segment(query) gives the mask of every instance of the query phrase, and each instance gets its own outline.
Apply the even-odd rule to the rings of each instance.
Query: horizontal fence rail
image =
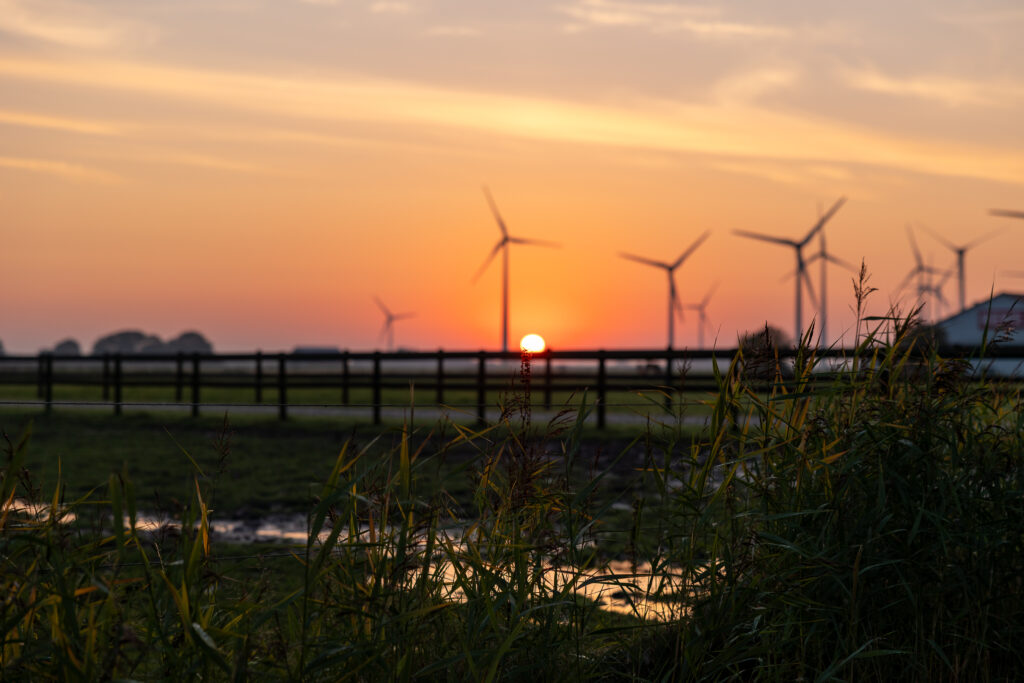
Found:
[[[383,408],[423,405],[424,395],[428,404],[471,410],[484,423],[487,409],[497,404],[494,397],[528,393],[533,406],[551,410],[557,398],[585,392],[592,396],[598,427],[605,427],[610,394],[655,394],[668,408],[686,392],[715,392],[718,386],[713,370],[715,364],[724,372],[738,350],[551,350],[534,354],[482,351],[290,353],[286,354],[107,354],[99,356],[0,356],[0,404],[43,404],[48,412],[55,405],[109,406],[119,416],[125,407],[188,406],[196,417],[202,407],[276,407],[279,418],[287,419],[289,407],[368,408],[374,424],[381,423]],[[988,351],[985,362],[1001,364],[999,375],[1016,378],[1024,374],[1024,346]],[[823,358],[852,359],[853,351],[835,349],[819,353]],[[384,395],[404,391],[410,401],[390,403]],[[966,349],[942,349],[939,354],[972,358]],[[318,401],[294,400],[295,394],[306,391],[321,397]],[[789,362],[793,352],[780,352],[780,361]],[[145,401],[137,397],[148,390],[151,394]],[[136,396],[135,400],[125,400],[126,391]],[[248,392],[251,400],[238,400]]]

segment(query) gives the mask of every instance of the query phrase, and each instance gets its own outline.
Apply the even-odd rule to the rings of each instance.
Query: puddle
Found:
[[[545,589],[551,591],[565,590],[566,583],[573,582],[572,592],[595,602],[604,609],[649,620],[672,620],[684,616],[681,607],[672,600],[648,599],[648,596],[670,596],[684,591],[683,572],[676,570],[655,572],[649,563],[632,564],[626,561],[612,561],[597,569],[576,570],[568,566],[545,563],[543,580]],[[279,542],[288,545],[305,544],[307,540],[306,519],[304,515],[279,515],[256,520],[212,520],[211,526],[214,537],[220,542],[235,543]],[[446,546],[454,551],[454,561],[448,552],[439,553],[437,559],[441,578],[450,589],[448,597],[453,600],[464,600],[465,596],[459,585],[459,573],[456,569],[468,530],[460,526],[439,530],[439,548]],[[139,515],[136,520],[136,528],[143,537],[172,537],[180,534],[179,525],[166,517]],[[45,522],[53,510],[50,505],[31,504],[15,500],[9,508],[17,517],[16,523],[27,526],[35,522]],[[359,530],[360,538],[370,544],[381,535],[379,528],[375,533],[365,527]],[[72,524],[76,519],[75,513],[59,508],[59,522]],[[463,572],[472,580],[470,562],[463,563]],[[343,546],[348,541],[347,534],[342,533],[337,541]],[[330,530],[321,532],[318,540],[323,542]],[[424,540],[420,538],[416,542],[421,548]],[[131,523],[126,516],[125,527]]]

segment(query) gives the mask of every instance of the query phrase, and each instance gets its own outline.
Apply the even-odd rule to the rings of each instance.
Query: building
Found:
[[[998,337],[1003,344],[1020,345],[1024,344],[1024,294],[1000,293],[989,299],[985,299],[960,313],[937,322],[935,326],[941,331],[943,345],[960,347],[979,348],[983,342],[990,343]]]

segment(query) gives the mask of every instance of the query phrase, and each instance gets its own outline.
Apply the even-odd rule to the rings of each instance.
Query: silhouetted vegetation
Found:
[[[451,424],[444,439],[419,439],[404,430],[384,449],[343,440],[332,470],[321,473],[308,517],[308,540],[289,556],[240,559],[212,533],[221,465],[232,457],[229,440],[217,440],[217,462],[195,461],[190,498],[180,502],[180,533],[158,535],[138,524],[138,486],[124,473],[111,473],[101,492],[68,501],[59,485],[42,494],[24,466],[32,435],[9,441],[1,493],[2,674],[8,679],[439,680],[1010,680],[1024,666],[1024,494],[1024,409],[1018,392],[979,377],[945,381],[951,360],[916,342],[914,318],[889,315],[859,330],[857,349],[839,372],[819,373],[817,350],[802,340],[789,375],[751,382],[749,344],[728,368],[720,368],[708,429],[688,436],[671,413],[619,453],[643,452],[632,485],[601,488],[611,466],[594,467],[581,449],[582,415],[563,414],[543,428],[532,424],[526,386],[509,399],[503,422],[479,431]],[[466,495],[451,496],[428,471],[456,447],[476,453],[456,475],[466,481]],[[603,608],[612,593],[634,609],[622,615]],[[578,592],[596,584],[611,589],[599,601]],[[858,298],[858,326],[869,289],[862,277]],[[627,566],[612,574],[598,572],[617,559]],[[25,509],[14,502],[30,498],[41,508]]]

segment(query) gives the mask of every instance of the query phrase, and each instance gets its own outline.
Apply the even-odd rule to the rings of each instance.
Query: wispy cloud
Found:
[[[1017,183],[1024,182],[1024,158],[1018,150],[964,144],[933,138],[914,139],[796,112],[785,113],[741,102],[698,104],[639,100],[612,106],[541,97],[525,97],[485,91],[444,88],[392,80],[338,76],[322,80],[280,76],[255,75],[102,61],[74,62],[0,59],[0,75],[162,96],[170,100],[203,102],[264,117],[273,116],[336,122],[356,121],[377,126],[392,124],[425,126],[442,132],[445,128],[547,141],[603,145],[668,152],[688,152],[721,156],[841,164],[870,164],[930,174],[984,178]]]
[[[1015,106],[1024,101],[1024,87],[1017,84],[987,82],[980,80],[968,80],[938,75],[924,75],[899,78],[888,75],[872,68],[846,69],[843,73],[847,85],[857,89],[899,97],[926,100],[953,107],[968,106],[990,107],[995,106]]]
[[[95,135],[116,135],[119,131],[118,127],[107,123],[58,117],[6,110],[0,110],[0,125],[11,125],[56,130]]]
[[[853,174],[847,169],[840,166],[821,164],[791,163],[780,163],[757,160],[726,160],[712,163],[712,167],[722,171],[761,178],[782,184],[798,186],[832,181],[847,184],[853,179]]]
[[[6,168],[58,176],[71,179],[105,183],[120,182],[122,178],[112,173],[102,170],[60,161],[28,158],[6,157],[0,157],[0,168]]]
[[[797,85],[800,79],[800,74],[795,68],[781,68],[756,69],[731,75],[720,80],[716,83],[713,90],[715,99],[722,102],[741,103],[751,103],[770,93],[791,89]]]
[[[154,27],[124,20],[99,10],[94,6],[65,1],[43,3],[24,0],[0,0],[0,31],[24,37],[71,47],[95,49],[108,48],[128,43],[139,43],[152,42],[158,33]]]
[[[687,32],[701,36],[730,38],[781,37],[789,34],[789,30],[780,26],[730,21],[723,17],[719,7],[670,3],[637,3],[620,0],[577,0],[558,9],[574,21],[565,28],[571,31],[578,31],[590,27],[617,27],[640,28],[655,32]]]

